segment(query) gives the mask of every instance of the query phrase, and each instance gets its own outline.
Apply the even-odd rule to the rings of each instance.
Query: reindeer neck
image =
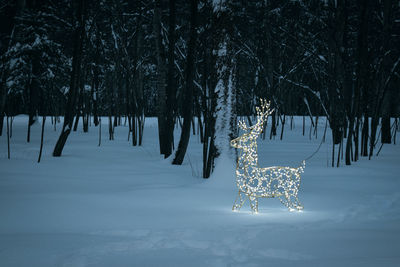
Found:
[[[241,163],[245,166],[247,165],[252,166],[256,166],[258,165],[258,161],[257,144],[256,142],[252,143],[246,148],[248,149],[243,150],[240,156],[240,160],[244,162]]]

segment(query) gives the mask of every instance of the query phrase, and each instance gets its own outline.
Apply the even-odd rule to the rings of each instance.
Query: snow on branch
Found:
[[[312,90],[308,85],[300,84],[302,83],[295,82],[289,79],[285,78],[281,76],[280,79],[304,89],[305,89],[313,94],[319,101],[324,111],[324,112],[328,119],[328,121],[330,117],[328,112],[322,100],[319,92],[317,91]]]
[[[226,1],[224,0],[212,0],[213,12],[216,13],[222,12],[226,11]]]

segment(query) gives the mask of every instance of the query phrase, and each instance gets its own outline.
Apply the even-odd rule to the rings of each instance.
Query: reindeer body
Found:
[[[269,108],[269,103],[263,100],[261,108],[257,108],[257,124],[249,128],[242,122],[239,122],[239,127],[247,132],[243,135],[231,141],[231,146],[240,149],[236,170],[236,182],[238,189],[238,196],[235,201],[233,208],[234,211],[240,210],[245,201],[243,194],[249,198],[252,211],[258,213],[258,198],[269,198],[278,197],[281,202],[290,210],[299,210],[303,209],[297,197],[298,191],[300,184],[300,174],[304,171],[305,165],[305,161],[303,161],[301,166],[297,168],[273,166],[273,167],[260,168],[258,165],[257,140],[267,116],[272,112]]]

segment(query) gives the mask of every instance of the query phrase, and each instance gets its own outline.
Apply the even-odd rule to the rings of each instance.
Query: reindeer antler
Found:
[[[270,101],[265,100],[267,99],[262,99],[261,97],[260,101],[260,105],[261,106],[257,107],[256,106],[257,116],[264,117],[269,115],[272,114],[273,110],[274,109],[270,109]]]
[[[246,124],[244,120],[239,120],[238,123],[238,127],[245,131],[248,131],[250,129]]]
[[[247,126],[244,120],[239,120],[238,123],[238,127],[245,131],[248,131],[254,129],[257,125],[261,127],[264,122],[264,121],[268,115],[269,115],[273,112],[273,108],[271,111],[270,106],[270,102],[265,99],[260,99],[260,101],[261,105],[256,107],[257,117],[257,123],[254,125],[250,127]]]
[[[272,114],[273,110],[274,109],[270,109],[270,102],[265,99],[260,99],[260,106],[258,107],[256,107],[257,117],[257,123],[261,123],[262,124],[268,115]]]

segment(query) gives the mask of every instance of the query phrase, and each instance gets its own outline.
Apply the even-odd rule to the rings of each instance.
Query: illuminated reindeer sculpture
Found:
[[[233,206],[233,211],[238,211],[243,205],[245,201],[244,194],[250,199],[250,205],[253,213],[258,213],[258,197],[271,198],[278,197],[281,202],[290,210],[302,210],[303,208],[297,197],[301,179],[300,174],[304,172],[305,164],[305,160],[299,168],[283,167],[276,166],[263,168],[258,167],[257,141],[256,140],[261,132],[268,116],[274,111],[270,109],[270,103],[261,99],[261,107],[256,107],[257,115],[257,123],[251,127],[247,127],[243,121],[239,121],[238,126],[246,132],[241,136],[231,141],[231,146],[240,149],[237,163],[236,172],[237,177],[236,182],[238,189],[238,195]]]

